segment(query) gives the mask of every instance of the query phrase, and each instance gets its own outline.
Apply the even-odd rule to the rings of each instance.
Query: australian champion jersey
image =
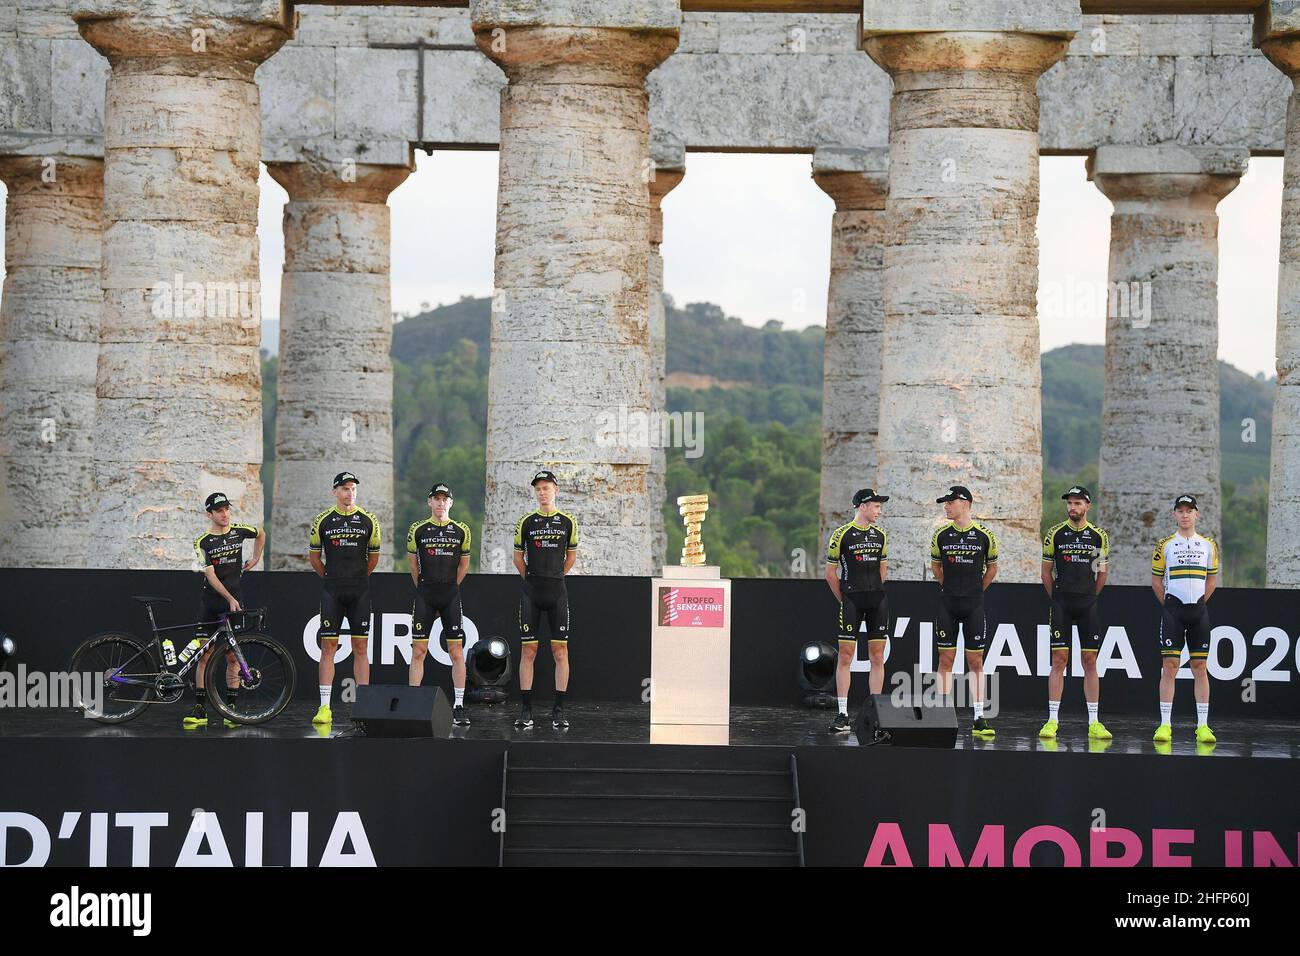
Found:
[[[568,551],[578,548],[578,531],[575,518],[558,510],[547,514],[535,510],[521,518],[517,524],[514,537],[514,551],[523,553],[527,572],[530,577],[563,578],[564,566]]]
[[[838,565],[838,575],[842,592],[873,591],[883,590],[880,569],[881,562],[887,560],[887,535],[883,528],[875,524],[864,526],[851,522],[837,528],[829,538],[826,563]]]
[[[974,520],[966,528],[959,528],[950,520],[935,530],[931,543],[931,560],[942,563],[943,573],[942,591],[946,594],[956,596],[972,596],[983,594],[983,578],[987,565],[997,562],[998,554],[997,541],[991,530]]]
[[[234,596],[238,596],[243,566],[243,540],[256,539],[258,532],[254,526],[232,523],[223,534],[206,532],[197,538],[194,545],[197,559],[202,567],[213,566],[218,580]],[[214,592],[205,575],[204,592]]]
[[[1095,594],[1097,573],[1106,569],[1109,551],[1109,537],[1104,530],[1086,521],[1080,529],[1067,520],[1050,528],[1043,540],[1042,560],[1053,564],[1055,582],[1054,589],[1063,593]]]
[[[380,525],[374,515],[358,507],[346,513],[332,507],[317,516],[312,523],[309,540],[309,551],[322,555],[325,566],[325,579],[363,579],[368,576],[369,556],[380,551],[381,543]]]
[[[461,559],[471,554],[471,532],[467,525],[451,519],[441,523],[431,518],[412,523],[407,536],[407,554],[417,556],[419,569],[419,584],[455,584]]]
[[[1207,576],[1219,574],[1219,551],[1217,543],[1212,539],[1196,533],[1189,537],[1176,533],[1158,540],[1154,550],[1151,571],[1153,576],[1163,577],[1165,593],[1184,603],[1195,603],[1205,596]]]

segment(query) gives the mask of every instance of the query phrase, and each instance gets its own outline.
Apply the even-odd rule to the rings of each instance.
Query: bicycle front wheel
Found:
[[[129,634],[110,632],[93,637],[83,643],[73,654],[70,665],[71,674],[94,674],[88,699],[79,686],[76,691],[76,705],[88,717],[102,723],[113,724],[125,722],[139,715],[150,704],[159,668],[144,647]]]
[[[258,724],[271,720],[282,712],[292,698],[296,681],[296,670],[292,657],[277,641],[263,634],[239,634],[236,641],[245,666],[240,664],[229,645],[216,647],[210,658],[205,675],[206,692],[211,706],[225,718],[240,724]]]

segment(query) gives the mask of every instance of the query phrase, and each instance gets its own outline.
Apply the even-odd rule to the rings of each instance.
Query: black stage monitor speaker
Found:
[[[952,749],[956,746],[957,726],[955,709],[951,704],[921,706],[920,700],[896,701],[891,694],[869,695],[861,710],[856,730],[859,745],[869,745],[875,740],[874,731],[878,728],[889,735],[878,742],[884,745]]]
[[[420,737],[447,738],[451,728],[451,707],[441,688],[430,686],[382,685],[357,685],[352,717],[353,724],[369,737]]]

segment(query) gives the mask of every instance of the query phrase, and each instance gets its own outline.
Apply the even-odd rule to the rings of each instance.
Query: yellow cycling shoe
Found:
[[[1049,719],[1040,730],[1038,736],[1044,739],[1056,739],[1059,725],[1058,720],[1054,719]]]
[[[1198,744],[1214,744],[1217,742],[1215,736],[1207,725],[1202,725],[1197,727],[1196,734],[1196,740]]]
[[[1088,727],[1088,736],[1091,739],[1104,740],[1111,740],[1113,735],[1100,721],[1091,721]]]
[[[317,725],[328,724],[332,723],[332,713],[331,708],[327,705],[321,705],[315,715],[312,719],[312,723]]]
[[[1172,739],[1172,730],[1170,724],[1162,724],[1158,726],[1152,739],[1158,743],[1169,743]]]

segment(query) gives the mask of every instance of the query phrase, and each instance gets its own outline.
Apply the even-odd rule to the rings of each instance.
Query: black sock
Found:
[[[201,708],[205,706],[206,689],[201,687],[196,688],[195,700],[196,706]]]
[[[228,688],[226,690],[226,703],[233,708],[237,702],[238,688]]]
[[[531,696],[532,692],[530,688],[529,690],[521,690],[522,707],[531,708]]]
[[[558,709],[562,708],[564,703],[565,691],[556,690],[555,697],[554,707]]]

